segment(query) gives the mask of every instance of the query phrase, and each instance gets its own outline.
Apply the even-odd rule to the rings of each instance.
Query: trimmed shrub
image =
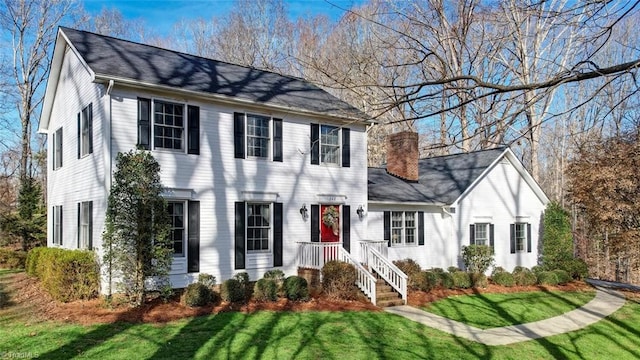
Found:
[[[297,276],[290,276],[285,279],[283,285],[284,290],[286,297],[290,300],[308,300],[309,296],[308,284],[305,278]]]
[[[197,282],[211,289],[212,288],[216,285],[216,277],[212,275],[205,273],[200,273],[198,277],[198,278]]]
[[[565,263],[566,268],[563,270],[566,270],[572,278],[578,280],[582,280],[588,277],[589,270],[588,266],[584,260],[577,258],[575,258]]]
[[[557,285],[558,283],[558,278],[556,274],[554,272],[550,271],[543,271],[538,274],[538,283],[541,285]]]
[[[419,264],[413,259],[407,258],[408,259],[392,261],[394,265],[395,265],[408,276],[408,287],[414,289],[419,289],[420,274],[422,270]]]
[[[94,298],[98,295],[100,283],[99,278],[99,266],[96,259],[95,253],[90,251],[76,250],[69,250],[57,248],[38,248],[41,250],[34,249],[28,256],[30,273],[35,275],[41,282],[44,288],[55,299],[59,301],[65,302],[77,300]]]
[[[459,288],[470,288],[472,285],[470,274],[467,272],[461,271],[457,271],[453,273],[452,274],[453,281],[454,283],[454,287]]]
[[[207,286],[199,282],[193,283],[187,286],[183,295],[183,300],[184,304],[190,307],[197,307],[204,306],[211,302],[212,298],[213,298],[211,289]]]
[[[25,268],[25,264],[27,255],[27,253],[23,251],[0,248],[0,268],[15,269],[21,269]]]
[[[440,284],[440,278],[438,273],[430,270],[420,272],[418,276],[417,275],[418,281],[417,285],[419,290],[427,292],[439,286]]]
[[[475,273],[484,273],[493,265],[494,261],[494,257],[493,250],[490,246],[484,245],[471,245],[467,246],[462,246],[462,258],[466,268],[468,272]]]
[[[443,288],[448,289],[452,289],[454,286],[454,281],[451,272],[444,272],[439,274],[440,280],[440,284]]]
[[[505,271],[501,271],[497,272],[493,271],[495,272],[492,275],[492,280],[495,284],[500,285],[506,287],[512,287],[515,285],[515,281],[514,276],[510,273]]]
[[[431,268],[430,271],[440,274],[440,273],[444,273],[444,270],[442,268],[434,267],[436,268]]]
[[[560,269],[556,269],[551,272],[555,273],[558,279],[558,284],[565,284],[571,282],[572,279],[568,272],[564,270]]]
[[[462,270],[455,266],[449,266],[447,269],[447,270],[449,273],[453,273],[457,271],[458,271]]]
[[[500,273],[507,272],[503,267],[499,266],[497,267],[495,267],[492,272],[491,275],[492,279],[496,274]]]
[[[322,286],[323,290],[329,297],[346,300],[352,300],[358,298],[358,290],[355,284],[357,280],[357,273],[354,266],[345,262],[337,261],[328,261],[322,269]]]
[[[521,266],[517,265],[519,266],[515,266],[513,271],[512,274],[514,274],[525,271],[529,271],[529,269],[525,267]]]
[[[241,282],[234,278],[225,281],[221,284],[220,293],[222,300],[227,301],[233,303],[244,302],[246,299],[246,291],[245,287]]]
[[[276,301],[278,297],[278,286],[275,280],[266,278],[262,278],[257,281],[254,286],[254,290],[253,295],[255,300],[262,301]]]
[[[486,288],[488,285],[488,280],[487,276],[483,273],[471,273],[471,278],[472,286],[475,288]]]
[[[283,286],[285,278],[285,275],[283,271],[278,269],[273,269],[275,270],[270,270],[266,272],[265,273],[263,277],[263,278],[272,280],[276,283],[277,292],[279,296],[284,296],[284,291]]]
[[[521,286],[531,286],[537,284],[537,276],[530,270],[526,268],[521,267],[517,267],[514,269],[513,276],[516,285]]]
[[[537,276],[542,272],[546,270],[543,267],[539,265],[536,265],[531,268],[531,271]]]
[[[242,300],[250,299],[252,295],[253,287],[250,282],[250,280],[249,276],[247,272],[241,272],[234,275],[234,279],[237,280],[241,287],[244,293],[244,299]]]
[[[34,277],[38,277],[37,269],[37,265],[41,254],[47,251],[47,248],[43,247],[38,247],[33,249],[28,252],[25,264],[25,269],[27,274]]]

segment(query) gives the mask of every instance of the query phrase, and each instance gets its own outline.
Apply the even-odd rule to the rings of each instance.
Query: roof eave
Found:
[[[403,202],[397,201],[384,201],[368,200],[369,205],[370,204],[379,205],[401,205],[422,206],[439,206],[437,207],[445,206],[449,206],[449,204],[442,203],[440,202],[411,202],[401,201]]]

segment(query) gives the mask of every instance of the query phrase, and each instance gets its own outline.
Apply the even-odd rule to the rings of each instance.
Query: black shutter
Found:
[[[81,229],[81,203],[77,203],[77,249],[80,249]]]
[[[516,253],[516,249],[515,228],[515,224],[510,224],[510,253]]]
[[[200,257],[199,253],[200,247],[200,201],[188,201],[188,246],[187,271],[191,273],[199,272],[199,261]]]
[[[200,122],[199,120],[200,110],[198,106],[194,106],[188,105],[188,127],[187,136],[188,150],[188,154],[199,154],[199,141],[200,133],[199,126]]]
[[[52,136],[52,147],[51,156],[52,162],[51,160],[52,166],[52,170],[56,170],[56,163],[57,159],[56,152],[56,132],[55,132],[51,134]]]
[[[245,117],[244,113],[237,113],[237,111],[234,115],[234,148],[235,158],[241,159],[245,158],[244,131],[244,121]]]
[[[59,167],[62,167],[63,165],[63,132],[61,127],[58,131],[59,132],[58,136],[59,144],[60,144],[59,149],[60,149],[59,154]]]
[[[531,224],[527,224],[527,252],[530,253],[532,252],[532,248],[531,229]]]
[[[319,205],[311,205],[311,220],[310,224],[311,240],[313,242],[319,242],[320,240],[320,222],[319,209]]]
[[[245,202],[236,202],[235,205],[235,269],[245,269]]]
[[[88,209],[89,217],[89,234],[88,245],[88,249],[91,250],[93,249],[92,234],[93,236],[93,205],[92,207],[93,202],[92,201],[88,203],[89,207]]]
[[[58,242],[61,246],[63,243],[64,234],[63,229],[63,207],[64,206],[60,205],[59,210],[60,232],[60,235],[59,242]]]
[[[274,267],[283,265],[283,203],[274,203],[274,254],[273,265]]]
[[[311,164],[318,165],[319,163],[319,146],[320,148],[319,139],[319,124],[311,124],[311,140],[310,144],[311,152]]]
[[[77,158],[80,159],[81,155],[81,116],[82,112],[79,112],[77,116],[77,126],[78,124],[77,131]]]
[[[150,127],[151,109],[151,104],[150,99],[138,98],[138,145],[140,149],[150,150],[150,135],[151,131]]]
[[[418,212],[418,245],[424,245],[425,243],[425,235],[424,216],[424,212]]]
[[[389,248],[391,245],[391,214],[389,211],[385,211],[383,215],[384,219],[384,240],[387,240]]]
[[[348,205],[343,205],[342,228],[343,232],[342,236],[343,240],[343,248],[349,252],[350,254],[350,226],[351,222],[350,217],[350,206]]]
[[[282,119],[278,119],[274,118],[273,121],[273,161],[279,162],[283,162],[282,143]]]
[[[491,248],[494,248],[494,224],[490,224],[489,227],[489,244]]]
[[[350,167],[350,129],[348,128],[343,128],[342,131],[342,166],[345,167]]]
[[[470,240],[469,244],[472,245],[476,244],[475,243],[475,226],[474,224],[470,224]]]

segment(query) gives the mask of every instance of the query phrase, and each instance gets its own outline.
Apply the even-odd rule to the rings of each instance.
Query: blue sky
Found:
[[[166,34],[176,22],[182,19],[201,18],[208,19],[214,16],[224,16],[233,6],[234,0],[188,0],[184,1],[172,0],[138,0],[134,1],[120,0],[84,0],[84,8],[91,13],[98,13],[103,8],[116,8],[128,19],[143,19],[146,27],[154,30],[161,34]],[[335,21],[345,12],[337,7],[349,8],[355,5],[363,4],[364,0],[285,0],[291,19],[310,14],[325,14]]]

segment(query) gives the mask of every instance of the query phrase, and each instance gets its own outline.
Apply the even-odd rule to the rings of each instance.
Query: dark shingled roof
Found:
[[[343,118],[359,120],[369,120],[367,116],[359,110],[312,84],[299,78],[285,76],[270,72],[223,62],[178,52],[83,31],[62,27],[60,28],[91,69],[98,76],[128,79],[153,85],[168,86],[191,91],[221,95],[247,101]]]
[[[498,148],[467,153],[419,159],[419,182],[411,182],[403,180],[387,173],[386,168],[368,168],[368,200],[373,201],[407,203],[414,202],[418,203],[451,204],[499,157],[504,153],[505,148]]]

